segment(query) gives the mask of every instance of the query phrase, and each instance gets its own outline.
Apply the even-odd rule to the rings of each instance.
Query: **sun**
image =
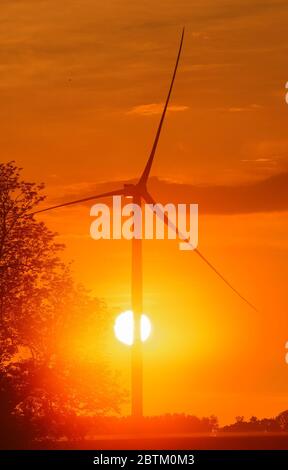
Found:
[[[133,311],[129,310],[120,314],[116,319],[114,326],[114,330],[116,338],[121,342],[127,345],[131,346],[134,341],[134,324]],[[146,341],[149,337],[151,333],[151,322],[147,315],[142,314],[140,324],[141,331],[140,332],[141,340],[142,342]]]

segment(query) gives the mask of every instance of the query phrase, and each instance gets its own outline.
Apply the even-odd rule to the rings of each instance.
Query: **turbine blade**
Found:
[[[155,154],[160,136],[163,124],[168,106],[172,91],[180,58],[183,44],[184,36],[185,29],[183,28],[180,44],[179,50],[170,87],[164,108],[162,114],[158,129],[156,135],[154,143],[148,160],[144,170],[139,180],[139,184],[145,185],[148,179],[152,165]]]
[[[238,290],[234,288],[231,284],[216,268],[198,249],[194,249],[193,251],[209,266],[226,285],[245,302],[253,309],[257,312],[257,308],[244,297]],[[167,214],[162,211],[159,207],[155,214],[159,217],[162,217],[166,225],[172,228],[179,237],[188,243],[189,243],[189,240],[185,239],[185,237],[180,233],[178,229],[168,217]],[[145,192],[142,197],[148,203],[153,205],[157,204],[149,193]]]
[[[220,279],[222,279],[225,284],[245,302],[254,310],[257,311],[257,308],[241,294],[238,290],[234,288],[228,280],[216,269],[214,265],[212,265],[202,253],[197,249],[194,250],[194,251],[210,268],[217,274]]]
[[[111,196],[122,195],[124,194],[124,189],[119,189],[121,190],[117,190],[104,193],[96,195],[81,199],[76,200],[61,204],[38,210],[31,213],[28,215],[33,215],[44,212],[49,211],[63,207],[82,203],[88,201]]]

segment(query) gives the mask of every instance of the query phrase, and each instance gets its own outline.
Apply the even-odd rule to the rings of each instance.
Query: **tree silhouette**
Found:
[[[99,415],[112,410],[117,410],[123,395],[117,388],[115,380],[109,370],[102,353],[102,346],[109,316],[104,304],[92,296],[81,286],[75,284],[72,277],[70,265],[65,265],[59,257],[64,246],[56,242],[56,234],[50,231],[43,222],[39,222],[30,214],[44,198],[40,193],[44,186],[20,180],[20,171],[13,161],[6,164],[0,164],[0,404],[0,418],[2,426],[2,437],[8,436],[5,427],[21,423],[30,426],[31,436],[55,437],[60,435],[76,433],[74,423],[77,416],[85,414]]]
[[[276,418],[276,421],[279,425],[282,431],[288,431],[288,410],[281,412]]]

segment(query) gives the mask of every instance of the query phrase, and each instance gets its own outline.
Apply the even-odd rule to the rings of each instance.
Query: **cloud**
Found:
[[[153,103],[149,104],[139,105],[132,108],[127,112],[127,114],[134,115],[147,116],[158,115],[162,113],[164,107],[164,103]],[[188,110],[189,108],[188,106],[180,105],[171,105],[167,108],[169,112],[180,112]]]
[[[240,65],[235,63],[229,62],[225,63],[202,63],[190,64],[186,64],[182,66],[182,70],[186,72],[200,72],[205,71],[203,72],[213,71],[219,69],[230,68],[235,66],[239,66]]]
[[[149,182],[149,190],[157,202],[165,204],[170,202],[175,204],[182,203],[190,204],[195,203],[199,205],[199,214],[225,214],[227,215],[251,213],[288,211],[288,172],[283,172],[261,181],[235,185],[226,186],[222,185],[212,185],[202,186],[163,180],[156,177],[152,177]],[[109,183],[103,183],[97,187],[86,184],[77,187],[72,193],[72,186],[65,197],[49,202],[53,204],[68,202],[115,189],[123,186],[123,181]],[[82,204],[89,208],[94,203],[90,201]],[[108,204],[111,199],[106,198],[104,202]],[[131,180],[130,183],[135,183],[135,180]]]
[[[254,159],[242,159],[241,162],[250,163],[268,163],[275,164],[276,166],[277,162],[276,161],[270,158],[258,158]]]
[[[151,179],[151,191],[157,200],[163,203],[171,202],[178,203],[197,203],[199,206],[199,214],[235,214],[265,212],[288,211],[288,171],[271,176],[264,180],[243,184],[227,186],[215,185],[199,186],[188,184],[170,183],[155,179]]]
[[[208,19],[213,20],[225,20],[230,19],[230,20],[249,17],[253,17],[265,14],[269,14],[271,12],[280,11],[287,8],[287,2],[284,0],[261,0],[252,2],[250,1],[242,1],[226,2],[220,2],[216,9],[211,9],[210,13],[206,13],[206,22]]]
[[[254,104],[250,104],[243,106],[232,106],[217,108],[218,111],[223,112],[235,113],[239,113],[256,110],[260,110],[264,108],[262,107],[264,106],[257,104],[252,103]]]

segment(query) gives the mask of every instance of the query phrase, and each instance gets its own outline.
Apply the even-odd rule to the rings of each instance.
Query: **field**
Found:
[[[159,449],[166,450],[268,450],[288,450],[288,433],[253,433],[249,434],[243,433],[219,433],[215,435],[202,434],[168,435],[149,435],[130,435],[122,436],[118,435],[108,436],[99,436],[97,439],[71,442],[66,441],[49,443],[44,446],[41,444],[34,448],[41,449],[50,449],[103,450],[130,450],[128,449],[155,450]]]

